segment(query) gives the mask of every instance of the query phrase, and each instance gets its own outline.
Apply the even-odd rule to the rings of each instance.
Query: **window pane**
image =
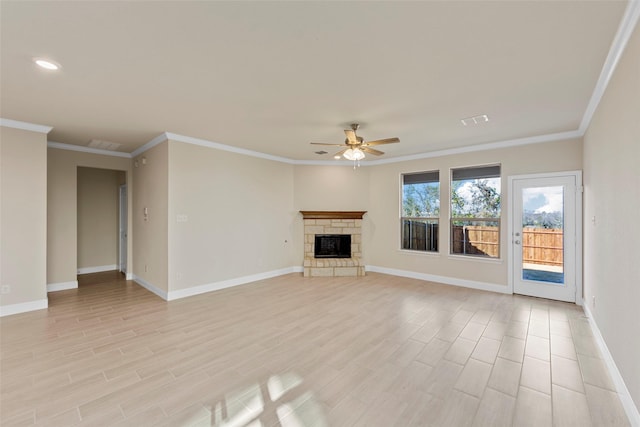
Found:
[[[500,237],[499,228],[499,221],[493,220],[489,221],[467,220],[452,220],[452,248],[451,253],[456,254],[476,255],[480,256],[499,257],[499,241]]]
[[[416,219],[412,219],[402,218],[402,249],[428,251],[438,251],[438,220]]]
[[[438,251],[438,219],[440,207],[440,187],[438,170],[429,172],[420,172],[402,175],[401,239],[401,249],[428,251]]]
[[[434,182],[417,183],[407,184],[403,184],[403,196],[402,217],[435,217],[439,216],[440,200],[440,190],[439,181]]]
[[[485,166],[473,168],[452,169],[451,196],[451,253],[492,257],[499,257],[499,220],[501,212],[501,192],[500,165],[496,166]]]

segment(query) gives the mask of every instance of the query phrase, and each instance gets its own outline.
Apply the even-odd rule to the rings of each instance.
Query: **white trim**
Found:
[[[529,137],[494,142],[470,146],[461,147],[418,154],[378,160],[363,162],[362,166],[386,164],[436,157],[496,149],[515,147],[517,146],[566,140],[583,136],[584,135],[577,130]]]
[[[294,164],[295,161],[284,157],[276,156],[250,150],[214,142],[202,139],[167,132],[166,132],[165,135],[169,140],[202,146],[230,152],[264,159],[286,163],[290,164]]]
[[[126,273],[126,280],[133,280],[133,274],[131,273]]]
[[[303,268],[296,266],[245,276],[221,281],[188,288],[174,291],[169,291],[167,300],[170,301],[214,291],[258,281],[296,272],[303,272]]]
[[[3,118],[0,118],[0,126],[5,127],[18,129],[31,131],[41,133],[48,134],[53,128],[53,127],[35,124]]]
[[[629,421],[632,426],[640,426],[640,413],[633,400],[621,374],[617,367],[614,359],[610,352],[593,316],[587,304],[584,304],[583,308],[592,330],[596,342],[601,352],[604,361],[607,367]]]
[[[458,154],[519,146],[524,145],[566,140],[583,136],[583,132],[576,130],[564,132],[493,142],[478,145],[455,148],[386,159],[366,161],[360,162],[362,167],[393,163]],[[170,140],[241,154],[294,165],[305,165],[353,167],[353,162],[341,160],[296,160],[267,154],[201,139],[168,132],[164,132],[138,149],[131,153],[130,157],[135,157],[155,146],[165,141]]]
[[[115,270],[117,270],[117,266],[116,264],[112,264],[110,265],[97,266],[78,268],[77,270],[77,274],[85,274],[101,272]]]
[[[435,275],[404,270],[395,269],[376,266],[368,265],[365,267],[366,271],[375,272],[397,276],[435,282],[462,287],[463,287],[507,294],[511,294],[507,286],[492,283],[475,281],[444,276]]]
[[[112,156],[126,158],[131,158],[132,156],[130,153],[98,149],[90,147],[62,143],[52,141],[47,141],[47,148],[52,148],[65,150],[82,152],[95,154],[102,155]]]
[[[36,300],[24,303],[6,305],[4,306],[0,306],[0,317],[23,313],[37,310],[46,309],[48,308],[48,299],[44,299]]]
[[[163,132],[163,133],[154,138],[150,141],[145,144],[132,152],[131,155],[132,158],[137,156],[159,144],[168,140],[167,132]]]
[[[52,292],[78,288],[78,280],[74,281],[55,283],[47,284],[47,292]]]
[[[134,274],[133,273],[132,278],[134,282],[165,300],[167,300],[167,292],[157,287],[149,282]]]
[[[614,72],[638,21],[640,17],[640,1],[636,0],[630,0],[628,4],[613,41],[588,105],[582,119],[579,128],[579,132],[584,135],[603,96]]]

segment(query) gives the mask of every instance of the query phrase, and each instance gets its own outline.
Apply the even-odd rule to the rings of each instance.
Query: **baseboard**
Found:
[[[587,317],[596,341],[601,352],[606,365],[629,421],[632,426],[640,426],[640,413],[633,400],[621,374],[609,350],[603,337],[591,312],[587,304],[583,304],[583,308]]]
[[[132,280],[141,286],[160,297],[165,300],[168,300],[167,292],[157,287],[149,282],[134,274],[132,276]]]
[[[133,274],[131,273],[126,273],[126,280],[133,280]]]
[[[47,284],[47,292],[52,292],[78,288],[78,280],[74,281],[55,283]]]
[[[89,267],[78,268],[77,270],[77,274],[85,274],[101,272],[108,271],[116,270],[117,269],[117,265],[115,264],[111,264],[113,265],[108,265]]]
[[[24,303],[14,304],[4,306],[0,306],[0,317],[23,313],[37,310],[46,309],[48,308],[48,299],[44,298],[46,299],[37,300]]]
[[[511,293],[508,286],[469,280],[429,274],[403,270],[367,265],[366,267],[366,271],[376,272],[391,275],[416,279],[435,282],[462,287],[509,294]]]
[[[260,273],[226,280],[197,286],[169,292],[168,297],[169,301],[188,297],[245,284],[257,281],[297,272],[303,272],[303,267],[295,266],[297,267],[292,267]]]

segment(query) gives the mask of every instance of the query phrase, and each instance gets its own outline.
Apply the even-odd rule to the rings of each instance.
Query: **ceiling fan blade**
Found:
[[[348,141],[351,142],[356,143],[358,142],[357,137],[354,130],[348,129],[350,130],[344,130],[346,136]]]
[[[372,146],[386,144],[394,143],[398,143],[400,142],[399,138],[395,137],[394,138],[390,138],[365,142],[362,146]]]
[[[380,155],[384,154],[384,152],[364,146],[360,148],[363,152],[379,156]]]
[[[341,147],[345,145],[346,144],[339,144],[325,143],[321,143],[311,142],[310,144],[316,145],[333,146],[337,146]]]
[[[340,157],[350,148],[346,148],[334,154],[334,157]]]

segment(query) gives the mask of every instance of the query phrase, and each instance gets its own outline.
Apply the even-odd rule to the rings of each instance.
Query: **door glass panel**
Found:
[[[564,284],[564,262],[563,258],[564,250],[564,201],[563,186],[551,186],[549,187],[531,187],[522,189],[522,279],[526,280],[543,282],[560,285]]]

